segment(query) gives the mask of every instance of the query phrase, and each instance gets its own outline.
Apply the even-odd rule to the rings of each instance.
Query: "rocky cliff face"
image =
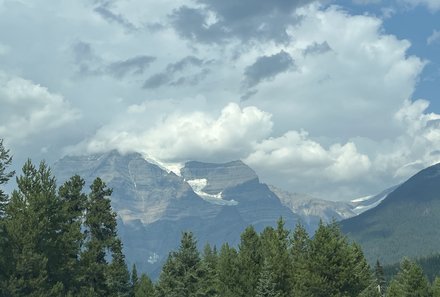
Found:
[[[270,190],[280,198],[281,203],[287,207],[293,212],[299,215],[303,223],[308,227],[309,231],[314,232],[321,219],[324,223],[328,223],[334,220],[338,221],[352,217],[357,215],[354,210],[355,206],[350,202],[334,201],[330,201],[316,198],[306,194],[296,193],[291,193],[277,188],[273,186],[269,186]]]
[[[54,165],[53,170],[60,184],[75,174],[81,175],[89,186],[96,177],[102,178],[113,190],[111,199],[113,208],[118,214],[118,227],[128,261],[136,264],[139,269],[153,274],[158,271],[170,251],[178,246],[182,230],[190,230],[194,232],[201,247],[207,242],[219,246],[226,241],[235,246],[239,241],[240,235],[246,226],[253,224],[258,231],[269,225],[275,225],[280,216],[284,218],[288,227],[293,227],[299,218],[285,207],[266,185],[260,183],[255,172],[241,161],[237,161],[221,164],[209,164],[197,162],[188,162],[181,172],[181,177],[146,161],[141,155],[136,153],[123,155],[113,151],[108,153],[85,156],[64,157]]]

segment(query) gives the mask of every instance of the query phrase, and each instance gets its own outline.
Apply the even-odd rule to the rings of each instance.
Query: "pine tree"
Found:
[[[200,275],[201,275],[199,287],[196,295],[205,297],[218,296],[219,292],[219,280],[217,271],[218,257],[216,249],[212,249],[210,245],[206,244],[204,249],[200,269]]]
[[[270,265],[268,261],[265,261],[258,281],[256,292],[256,297],[281,297],[281,294],[277,291],[276,286],[276,282],[273,272],[272,274],[273,269]]]
[[[131,292],[130,275],[125,262],[125,257],[122,251],[122,244],[120,240],[116,238],[111,246],[110,251],[111,251],[112,261],[108,267],[106,274],[107,281],[111,296],[120,297],[129,297]]]
[[[5,212],[8,201],[8,196],[1,187],[1,186],[5,184],[14,176],[15,172],[13,171],[7,171],[8,167],[11,165],[12,161],[12,156],[10,155],[10,151],[4,147],[3,143],[3,139],[0,139],[0,219],[4,217]]]
[[[292,290],[292,296],[301,297],[309,297],[306,286],[308,282],[308,260],[310,245],[310,240],[308,234],[303,225],[297,224],[291,238],[291,245],[290,252],[291,250],[292,273],[290,278],[291,282]]]
[[[356,244],[350,245],[340,231],[335,222],[326,226],[321,222],[311,242],[307,265],[307,277],[305,281],[305,286],[308,296],[357,296],[369,286],[372,277],[367,263],[359,247]]]
[[[139,284],[139,280],[136,266],[137,265],[133,264],[132,268],[130,284],[131,284],[131,296],[134,296],[137,288]]]
[[[18,189],[13,192],[6,211],[5,223],[12,247],[12,260],[14,264],[14,270],[9,279],[9,288],[12,293],[21,296],[37,296],[42,292],[46,292],[45,295],[58,294],[65,289],[59,274],[62,269],[64,255],[60,245],[63,234],[61,210],[61,204],[56,194],[55,180],[52,176],[49,168],[42,161],[38,169],[28,160],[23,167],[23,174],[17,178]]]
[[[63,235],[60,242],[60,247],[62,251],[63,255],[59,260],[62,261],[60,270],[58,273],[60,278],[66,286],[66,290],[74,294],[78,294],[79,282],[79,274],[80,270],[79,261],[79,257],[84,239],[84,235],[81,230],[82,223],[87,200],[87,195],[82,191],[85,183],[83,179],[77,175],[74,175],[59,188],[58,193],[59,198],[62,205],[61,208],[62,212],[61,214],[63,219],[62,230]]]
[[[238,265],[240,273],[240,283],[242,297],[255,297],[256,288],[263,263],[263,256],[260,238],[259,237],[254,228],[251,226],[246,228],[244,232],[241,235],[241,240],[239,245],[238,260]]]
[[[374,275],[375,277],[376,283],[378,290],[382,297],[383,295],[384,297],[386,290],[386,282],[384,273],[383,268],[380,263],[377,259],[374,271]]]
[[[387,291],[386,297],[411,297],[415,296],[420,297],[427,297],[432,295],[431,290],[429,283],[420,266],[406,258],[401,262],[399,273],[391,282]]]
[[[129,274],[122,251],[122,244],[117,236],[117,229],[116,214],[112,211],[109,197],[111,196],[112,192],[100,178],[96,178],[92,184],[86,207],[85,224],[85,229],[86,239],[85,248],[81,255],[81,277],[82,291],[89,292],[88,294],[95,294],[98,296],[128,296],[130,292]],[[111,260],[110,264],[108,261],[109,257]]]
[[[7,232],[6,227],[4,223],[4,218],[7,205],[8,201],[8,196],[1,187],[8,182],[10,178],[12,178],[15,173],[14,171],[7,172],[7,168],[12,164],[12,158],[10,155],[10,151],[6,149],[3,145],[3,139],[0,139],[0,256],[0,296],[7,296],[7,281],[9,276],[12,272],[12,264],[10,260],[12,259],[12,255],[11,246],[9,240],[9,236]]]
[[[221,246],[217,264],[217,269],[219,285],[219,296],[224,297],[239,296],[242,294],[240,284],[239,286],[240,278],[240,272],[238,264],[238,254],[236,250],[228,245],[228,243],[226,243]]]
[[[191,297],[195,296],[200,287],[201,271],[200,267],[201,263],[200,255],[196,246],[196,241],[191,232],[184,232],[181,241],[179,250],[170,254],[166,262],[163,267],[157,286],[157,295],[160,297]]]
[[[155,295],[155,291],[154,286],[151,280],[147,275],[143,274],[142,274],[140,280],[139,278],[138,284],[135,290],[134,295],[136,297],[154,297]]]
[[[440,277],[438,276],[437,276],[434,281],[432,285],[432,291],[433,297],[440,297]]]

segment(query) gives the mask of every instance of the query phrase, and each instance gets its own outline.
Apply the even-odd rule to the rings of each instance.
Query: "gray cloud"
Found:
[[[244,73],[245,77],[245,82],[248,87],[254,86],[264,80],[272,79],[279,74],[287,71],[295,66],[294,61],[290,55],[286,51],[282,51],[278,53],[270,56],[263,56],[258,58],[255,63],[251,65],[246,68]]]
[[[230,0],[219,1],[215,0],[198,0],[197,2],[203,5],[203,8],[192,8],[183,6],[173,12],[170,17],[173,26],[180,36],[188,39],[206,43],[219,43],[231,38],[238,38],[244,41],[248,41],[253,39],[264,40],[273,40],[279,42],[283,42],[288,41],[289,37],[286,33],[286,26],[299,20],[292,17],[292,12],[297,8],[308,3],[313,2],[313,0],[302,0],[298,1],[284,0],[264,1],[266,0],[244,0],[242,1]],[[214,13],[218,19],[216,23],[208,25],[207,20],[210,12]]]
[[[304,51],[305,56],[306,55],[311,54],[322,54],[332,50],[331,48],[325,40],[324,42],[320,43],[314,43],[306,48]]]
[[[128,74],[138,75],[143,74],[152,62],[156,60],[156,58],[151,56],[147,56],[137,56],[126,60],[114,62],[109,65],[106,69],[108,73],[118,78],[124,77]]]
[[[144,83],[143,88],[148,89],[152,89],[160,87],[169,83],[171,79],[169,75],[166,73],[160,73],[150,76]]]
[[[134,25],[122,15],[120,14],[116,14],[111,11],[109,7],[110,6],[109,2],[105,2],[97,7],[93,10],[106,20],[110,22],[114,22],[120,25],[129,31],[133,31],[137,30],[136,26]]]
[[[99,57],[94,51],[90,43],[80,41],[73,45],[72,49],[74,57],[74,60],[78,67],[78,72],[82,75],[89,75],[93,76],[102,75],[108,75],[117,78],[122,78],[128,75],[142,75],[145,71],[156,58],[152,56],[145,55],[141,55],[130,58],[124,60],[108,62]]]
[[[151,89],[158,88],[165,85],[175,86],[182,85],[196,85],[201,81],[208,75],[210,71],[202,66],[209,65],[213,60],[205,61],[194,56],[188,56],[176,62],[168,64],[164,72],[158,73],[151,76],[145,81],[143,87],[147,89]],[[202,68],[202,70],[198,71],[194,74],[187,74],[183,76],[179,77],[175,79],[176,75],[177,74],[191,67]]]

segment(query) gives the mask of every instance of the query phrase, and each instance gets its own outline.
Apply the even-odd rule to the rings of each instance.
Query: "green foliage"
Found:
[[[139,280],[134,292],[134,297],[151,297],[155,296],[155,291],[154,286],[151,280],[147,275],[143,274],[142,274],[140,279]]]
[[[195,240],[191,232],[184,232],[181,241],[179,250],[170,254],[164,266],[157,285],[157,296],[162,297],[188,297],[197,296],[201,280],[201,262],[200,255],[197,249]]]
[[[240,296],[241,292],[240,281],[240,272],[238,264],[238,254],[236,250],[232,247],[231,247],[226,243],[221,247],[218,259],[217,268],[218,277],[219,285],[219,296],[225,297],[234,296]]]
[[[429,283],[420,266],[406,258],[401,262],[399,274],[391,281],[386,296],[391,297],[426,297],[431,296],[431,289]]]
[[[432,293],[433,297],[440,297],[440,277],[436,277],[432,285]]]
[[[256,289],[263,262],[263,256],[261,242],[258,234],[252,226],[248,226],[241,236],[241,241],[239,245],[238,260],[238,268],[240,272],[239,278],[240,280],[240,296],[247,297],[255,297]]]
[[[14,176],[15,172],[13,171],[8,172],[7,170],[10,165],[11,165],[12,161],[12,156],[10,155],[10,151],[4,147],[3,143],[3,139],[0,139],[0,186],[1,186],[5,184]],[[6,207],[8,201],[8,197],[2,188],[0,187],[0,217],[1,219],[4,215]]]
[[[277,283],[275,279],[275,277],[273,273],[273,269],[270,265],[268,261],[265,261],[258,281],[256,292],[256,297],[279,297],[281,296],[276,287],[277,287]]]

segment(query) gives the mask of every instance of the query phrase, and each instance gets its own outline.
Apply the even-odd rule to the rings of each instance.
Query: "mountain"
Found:
[[[380,203],[375,207],[366,211],[359,215],[341,222],[341,228],[349,237],[360,243],[369,261],[373,262],[379,258],[383,264],[391,264],[400,261],[403,256],[416,257],[428,256],[440,251],[440,205],[440,164],[436,164],[421,171],[396,188]]]
[[[207,242],[218,246],[227,241],[232,245],[238,244],[241,232],[250,224],[260,231],[268,225],[274,226],[281,215],[285,219],[287,228],[293,228],[300,218],[284,205],[268,186],[260,182],[255,172],[241,161],[237,161],[220,164],[189,162],[181,169],[181,177],[145,160],[142,155],[135,153],[122,155],[116,151],[106,153],[87,156],[68,156],[57,161],[53,167],[53,172],[60,184],[75,174],[81,175],[89,186],[96,177],[101,177],[113,190],[111,203],[118,216],[118,230],[124,245],[124,251],[130,264],[135,263],[139,270],[148,272],[155,278],[169,252],[178,246],[182,231],[190,230],[194,232],[201,248]]]
[[[330,222],[334,220],[338,221],[352,217],[358,214],[354,210],[357,206],[349,202],[335,201],[330,201],[316,198],[306,194],[298,193],[291,193],[280,189],[273,186],[269,186],[272,192],[278,196],[283,204],[301,217],[303,223],[307,225],[312,233],[316,230],[320,220],[326,223]]]

